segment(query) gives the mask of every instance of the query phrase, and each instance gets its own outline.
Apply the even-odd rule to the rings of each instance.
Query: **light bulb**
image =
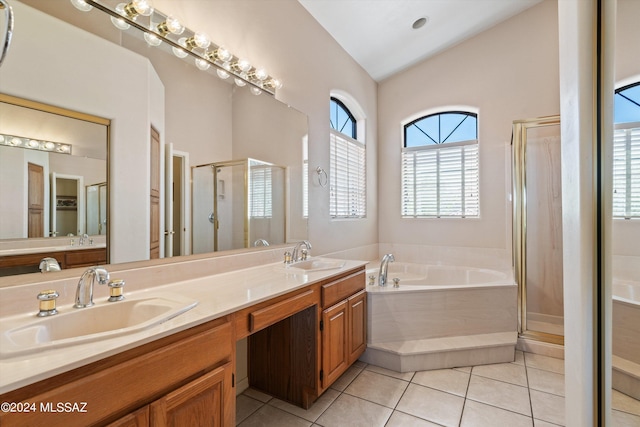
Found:
[[[235,78],[234,81],[236,85],[240,87],[244,87],[246,84],[247,83],[243,80],[239,78]]]
[[[39,146],[39,141],[35,140],[31,140],[28,142],[28,146],[31,148],[35,148]]]
[[[210,63],[204,59],[198,58],[195,61],[196,67],[203,71],[204,71],[208,70],[210,67]]]
[[[241,72],[245,72],[249,70],[251,67],[250,63],[247,60],[243,59],[239,59],[239,60],[235,62],[232,66],[234,70]]]
[[[193,36],[186,40],[186,47],[191,50],[197,47],[205,49],[209,46],[211,42],[208,36],[204,33],[197,32]]]
[[[83,0],[71,0],[72,5],[77,8],[77,9],[82,11],[87,12],[93,9],[93,6],[90,5]]]
[[[5,141],[5,136],[0,134],[0,143],[4,143]]]
[[[257,96],[261,94],[262,92],[263,91],[256,87],[250,87],[250,91],[252,94]]]
[[[216,72],[219,78],[224,79],[222,80],[229,78],[230,76],[230,74],[226,71],[222,69],[217,69]]]
[[[162,42],[162,40],[157,36],[151,33],[149,33],[145,32],[143,36],[148,45],[153,46],[159,46]]]
[[[22,141],[20,138],[16,137],[12,137],[9,142],[10,145],[15,146],[22,145]]]
[[[272,78],[270,79],[264,83],[264,87],[271,89],[280,89],[284,86],[283,85],[281,81],[277,79]]]
[[[182,48],[180,48],[172,47],[172,50],[175,56],[179,58],[184,58],[189,54]],[[181,46],[186,47],[186,38],[180,38],[177,43]]]
[[[126,30],[130,28],[130,26],[126,21],[124,18],[119,18],[111,16],[111,21],[115,27],[121,30]],[[115,7],[115,11],[119,14],[123,16],[127,15],[126,14],[124,10],[126,5],[124,3],[120,3]]]
[[[152,5],[150,0],[133,0],[128,4],[124,6],[124,11],[129,18],[135,19],[139,15],[146,16],[150,16],[153,12],[154,9]]]
[[[213,61],[228,62],[232,57],[231,53],[225,49],[221,47],[219,47],[214,50],[210,52],[207,52],[207,56]]]
[[[177,35],[183,34],[185,28],[179,21],[179,20],[172,16],[168,16],[165,21],[157,26],[158,32],[162,35],[166,35],[167,33],[171,33]]]
[[[263,81],[268,77],[268,75],[267,71],[263,68],[258,68],[255,72],[254,74],[256,79]]]
[[[55,144],[52,142],[47,142],[44,144],[44,148],[48,149],[46,150],[51,150],[55,148]]]

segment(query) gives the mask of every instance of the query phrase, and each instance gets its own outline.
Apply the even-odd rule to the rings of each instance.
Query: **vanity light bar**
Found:
[[[12,135],[0,134],[0,145],[30,149],[71,155],[72,147],[70,144],[34,139]]]
[[[205,71],[212,67],[216,70],[218,77],[222,79],[233,77],[236,85],[241,86],[249,85],[253,94],[258,95],[264,91],[274,96],[276,90],[282,87],[281,81],[267,74],[264,69],[251,66],[249,62],[232,54],[221,46],[211,42],[206,34],[194,31],[186,27],[171,16],[152,8],[149,0],[134,0],[127,4],[121,3],[114,7],[110,6],[103,0],[71,0],[72,4],[81,11],[89,11],[93,7],[108,14],[115,26],[123,31],[133,27],[142,32],[147,43],[151,46],[159,46],[163,41],[172,48],[173,54],[179,58],[192,57],[199,69]],[[140,7],[139,2],[148,14],[138,13]]]

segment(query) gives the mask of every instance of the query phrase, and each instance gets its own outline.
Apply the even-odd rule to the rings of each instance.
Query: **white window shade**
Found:
[[[618,128],[614,131],[613,154],[613,216],[625,218],[640,218],[640,127],[638,123],[629,124],[625,124],[616,126]]]
[[[365,166],[365,147],[363,143],[331,130],[330,136],[330,215],[334,218],[361,218],[366,216],[366,189]]]
[[[273,214],[272,211],[272,171],[270,167],[251,167],[250,194],[250,218],[271,218]]]
[[[459,143],[424,146],[417,149],[413,148],[405,148],[402,153],[402,217],[479,217],[479,157],[477,140]]]

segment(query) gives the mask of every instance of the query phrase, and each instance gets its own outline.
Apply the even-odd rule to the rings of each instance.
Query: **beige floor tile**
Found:
[[[415,373],[414,371],[408,372],[398,372],[380,367],[373,365],[367,365],[366,370],[378,373],[407,381],[411,381]]]
[[[521,427],[533,427],[533,418],[471,400],[467,400],[464,407],[462,419],[460,427],[493,427],[498,426]]]
[[[532,367],[538,369],[545,370],[561,374],[564,374],[564,359],[558,359],[547,356],[531,353],[524,353],[525,365],[528,367]]]
[[[471,373],[472,369],[471,365],[466,367],[457,367],[452,369],[463,372]]]
[[[325,391],[311,407],[307,410],[283,401],[279,399],[273,399],[268,403],[270,405],[311,422],[315,422],[319,417],[335,400],[340,394],[340,392],[336,390],[330,389]]]
[[[392,409],[345,394],[341,394],[332,404],[320,417],[316,423],[325,427],[342,427],[346,426],[353,427],[369,427],[384,426],[392,413]]]
[[[526,416],[531,416],[531,409],[529,399],[529,392],[527,388],[471,374],[471,378],[466,398],[511,411],[519,413]]]
[[[249,389],[245,390],[242,394],[262,402],[265,403],[272,399],[273,397],[267,394],[252,388],[247,388]]]
[[[406,381],[386,376],[378,373],[365,370],[359,374],[357,378],[343,391],[348,394],[394,409],[409,383]]]
[[[564,381],[565,379],[564,375],[553,372],[528,367],[527,371],[529,386],[532,389],[549,393],[561,396],[565,395]]]
[[[558,424],[555,424],[540,420],[534,418],[534,427],[558,427]]]
[[[612,390],[612,409],[618,410],[632,414],[640,417],[640,401],[635,399],[616,390]]]
[[[518,350],[516,350],[515,353],[515,359],[513,363],[521,365],[524,365],[525,363],[524,358],[524,354],[522,351]]]
[[[564,397],[559,396],[530,389],[531,403],[534,418],[537,419],[560,425],[565,425],[565,401]]]
[[[312,423],[268,405],[264,405],[257,411],[239,424],[239,427],[269,427],[273,426],[284,427],[309,427]]]
[[[357,366],[353,365],[348,368],[346,372],[331,385],[331,388],[343,392],[349,384],[364,370],[364,366]]]
[[[464,398],[440,391],[411,383],[400,401],[396,409],[405,413],[443,425],[448,426],[458,426],[461,416],[464,402]]]
[[[263,403],[259,401],[242,394],[236,397],[236,424],[239,424],[259,409],[263,404]]]
[[[640,416],[638,416],[616,410],[612,410],[612,427],[636,427],[640,426]]]
[[[464,397],[466,394],[469,381],[469,373],[452,369],[443,369],[441,370],[421,371],[416,373],[413,378],[412,382],[418,384]]]
[[[394,411],[391,417],[387,423],[385,427],[439,427],[439,425],[430,422],[414,416],[397,411]]]
[[[526,387],[527,385],[527,379],[526,370],[524,366],[512,363],[502,363],[500,364],[482,365],[473,367],[472,374],[513,384]]]

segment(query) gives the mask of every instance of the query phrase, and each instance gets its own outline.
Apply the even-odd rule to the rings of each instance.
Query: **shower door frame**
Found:
[[[527,330],[527,295],[526,270],[527,217],[526,166],[526,153],[527,133],[529,129],[537,127],[554,126],[560,126],[560,115],[555,115],[531,119],[517,120],[513,121],[512,136],[512,173],[513,211],[512,226],[513,262],[515,279],[518,285],[518,332],[520,337],[555,344],[564,345],[564,336],[539,331]]]

